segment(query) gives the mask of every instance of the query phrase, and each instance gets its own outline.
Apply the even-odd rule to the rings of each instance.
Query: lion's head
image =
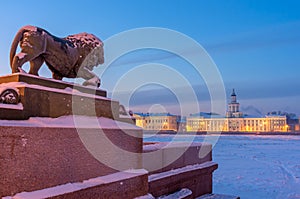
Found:
[[[81,67],[85,67],[92,71],[93,67],[97,66],[104,63],[104,59],[103,42],[98,38],[95,35],[86,33],[78,33],[80,34],[72,35],[71,35],[65,38],[70,41],[74,44],[75,48],[79,49],[84,60],[81,64]]]

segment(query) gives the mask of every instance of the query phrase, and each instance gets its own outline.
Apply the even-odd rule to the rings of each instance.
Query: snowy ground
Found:
[[[213,186],[213,192],[232,195],[237,195],[244,199],[262,198],[279,199],[293,199],[300,198],[300,136],[257,136],[227,135],[220,137],[213,150],[213,160],[219,164],[219,168],[214,173]],[[202,142],[205,136],[181,136],[163,135],[148,137],[148,134],[144,141],[187,141]]]

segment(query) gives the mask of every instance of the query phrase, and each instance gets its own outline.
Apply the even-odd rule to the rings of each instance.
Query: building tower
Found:
[[[236,97],[235,90],[233,89],[231,96],[231,103],[236,103],[237,102]]]
[[[228,110],[226,114],[227,117],[242,117],[243,113],[239,111],[239,107],[240,105],[237,101],[235,90],[233,89],[231,96],[231,101],[232,102],[228,103]]]

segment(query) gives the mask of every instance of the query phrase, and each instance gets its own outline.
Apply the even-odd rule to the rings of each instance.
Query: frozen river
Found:
[[[240,196],[243,199],[252,199],[256,198],[263,199],[291,199],[300,198],[300,136],[261,136],[225,135],[220,137],[212,136],[211,142],[217,141],[213,149],[213,160],[219,164],[219,168],[214,172],[213,187],[213,192]],[[186,141],[202,142],[205,136],[187,136],[181,135],[175,137],[171,135],[159,135],[150,137],[147,134],[144,139],[146,141],[160,141],[164,142],[173,141],[177,142]]]

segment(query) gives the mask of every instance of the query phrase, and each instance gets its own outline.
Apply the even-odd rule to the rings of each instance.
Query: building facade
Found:
[[[144,130],[155,131],[176,131],[178,130],[178,126],[177,121],[178,121],[178,117],[177,115],[173,115],[169,113],[134,113],[133,115],[136,119],[136,125],[143,128]]]
[[[228,108],[225,117],[212,113],[204,113],[192,114],[187,118],[186,127],[187,132],[241,132],[286,132],[289,130],[289,126],[287,124],[287,118],[285,115],[275,114],[269,114],[264,117],[256,117],[245,115],[241,112],[239,107],[240,105],[237,101],[236,94],[234,90],[231,95],[231,100],[228,104]]]
[[[199,112],[201,113],[191,114],[190,117],[187,117],[186,127],[186,131],[189,132],[213,131],[217,132],[218,131],[224,131],[226,126],[225,122],[226,122],[225,118],[213,113],[209,113]]]
[[[237,96],[235,90],[233,90],[231,96],[230,101],[228,105],[227,111],[225,116],[222,116],[215,113],[206,113],[202,112],[194,114],[190,114],[190,116],[186,118],[175,115],[168,113],[134,113],[133,116],[136,120],[136,125],[143,128],[144,130],[155,131],[169,131],[192,132],[286,132],[291,129],[287,123],[287,116],[283,114],[279,113],[269,113],[263,117],[257,116],[251,116],[244,114],[240,111],[240,105],[237,100]]]

